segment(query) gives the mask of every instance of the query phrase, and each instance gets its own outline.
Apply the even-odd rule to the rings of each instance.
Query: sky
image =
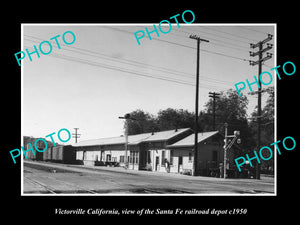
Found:
[[[39,59],[35,53],[31,55],[32,61],[26,56],[22,62],[22,134],[26,136],[43,137],[66,127],[73,134],[75,127],[79,129],[80,137],[79,141],[97,138],[116,136],[122,135],[124,122],[118,117],[138,109],[157,115],[158,111],[169,108],[184,109],[193,112],[195,107],[195,90],[197,45],[196,40],[189,38],[189,34],[196,34],[210,42],[201,42],[200,49],[200,73],[199,110],[203,109],[205,103],[209,100],[208,93],[224,91],[235,88],[234,84],[247,79],[255,81],[253,76],[257,76],[258,66],[249,66],[249,60],[257,61],[257,57],[250,57],[249,52],[259,50],[250,48],[250,43],[256,43],[266,38],[268,34],[275,35],[274,24],[186,24],[182,22],[179,29],[174,23],[169,33],[164,34],[159,31],[159,38],[155,32],[151,33],[152,41],[145,35],[138,46],[134,33],[140,30],[153,30],[153,24],[39,24],[22,24],[22,52],[26,49],[30,52],[34,51],[34,44],[38,48],[41,42],[48,41],[52,44],[52,51],[47,55],[40,54]],[[252,113],[257,103],[257,96],[248,94],[249,88],[243,92],[249,98],[248,117]],[[264,63],[262,70],[268,71],[275,66],[276,45],[269,52],[274,54],[273,58]],[[66,31],[72,31],[76,38],[74,44],[68,45],[63,42],[62,37]],[[57,35],[61,49],[57,48],[55,41],[49,39]],[[69,34],[65,34],[66,42],[71,42],[73,37]],[[44,52],[51,51],[47,45],[43,43],[42,48]],[[263,94],[263,107],[268,94]],[[167,25],[161,27],[165,32],[169,29]],[[275,44],[276,36],[268,43]],[[67,144],[75,143],[73,137]],[[55,141],[59,143],[58,138],[54,136]]]

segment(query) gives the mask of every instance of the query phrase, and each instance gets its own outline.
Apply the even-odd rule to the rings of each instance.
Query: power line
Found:
[[[216,54],[217,55],[231,58],[243,61],[250,61],[250,60],[242,58],[229,55],[228,55],[221,53],[207,50],[203,49],[201,49],[199,50],[207,53],[214,54]],[[174,42],[169,41],[160,39],[153,38],[151,39],[155,40],[168,43],[171,44],[192,49],[196,49],[197,48],[193,47],[187,45],[181,44]],[[105,28],[112,29],[122,32],[131,34],[133,33],[123,30],[109,27],[105,27]]]
[[[74,47],[72,48],[79,49],[80,51],[84,51],[84,53],[80,52],[78,53],[83,54],[89,55],[91,56],[92,55],[85,52],[87,52],[92,53],[95,58],[94,54],[100,55],[104,55],[105,57],[109,57],[110,59],[109,59],[105,58],[103,59],[110,60],[117,62],[121,61],[116,59],[111,59],[114,57],[110,56],[89,50]],[[206,78],[208,77],[201,76],[200,80],[201,79],[210,82],[219,83],[228,85],[229,82],[211,78]],[[163,67],[157,67],[167,71],[161,71],[170,73],[170,71],[180,74],[180,76],[183,76],[183,74],[189,75],[191,79],[194,75],[187,73],[170,69]],[[207,50],[203,50],[201,51],[209,52],[220,55],[230,57],[235,59],[239,59],[244,61],[248,61],[247,59],[243,59],[238,57],[230,56],[221,53],[209,51]],[[141,65],[144,65],[154,67],[153,65],[147,64],[132,60],[125,60],[127,63],[123,62],[120,63],[123,63],[133,65],[133,64],[128,63],[129,62],[137,63]],[[187,83],[187,81],[178,80],[173,79],[173,82]],[[43,40],[43,39],[28,35],[25,35],[25,36],[41,40]],[[65,50],[77,52],[79,52],[75,50],[66,48],[68,49],[63,49]],[[87,61],[86,63],[94,64],[96,62]],[[119,31],[129,33],[129,32],[123,30],[117,29]],[[162,79],[166,79],[170,80],[170,78],[168,77],[162,77]],[[34,40],[27,39],[26,40],[32,41]],[[177,44],[178,46],[178,43],[173,43],[172,41],[172,44]],[[187,46],[191,49],[193,47]],[[162,70],[154,69],[160,71]],[[102,58],[100,57],[98,56],[98,58]],[[78,59],[81,60],[82,63],[82,59]],[[191,85],[190,83],[187,85]],[[219,88],[221,87],[216,87]]]
[[[232,43],[227,41],[216,39],[215,36],[219,37],[218,36],[218,35],[202,31],[197,32],[200,33],[198,32],[205,33],[206,33],[210,35],[213,35],[213,37],[211,37],[204,35],[200,35],[207,38],[209,38],[214,41],[219,42],[223,44],[230,45],[231,49],[232,48],[243,50],[248,50],[248,48],[243,46]],[[182,30],[178,30],[179,32],[188,34],[189,32]],[[233,39],[227,38],[228,39],[232,40]],[[249,44],[248,41],[247,44]],[[222,35],[221,37],[223,38]],[[244,41],[243,43],[245,43]]]
[[[249,62],[250,60],[239,57],[235,57],[235,56],[228,55],[221,53],[207,50],[203,49],[200,49],[200,51],[212,54],[214,54],[218,55],[235,59],[243,61],[245,61]],[[178,43],[165,40],[161,39],[153,38],[151,39],[154,40],[164,42],[175,45],[191,49],[195,49],[197,48],[186,45]],[[107,27],[104,28],[116,30],[122,32],[127,33],[132,35],[132,33],[128,31],[123,30],[115,28]]]
[[[194,86],[194,85],[181,80],[171,79],[167,77],[161,77],[163,76],[158,77],[152,76],[152,75],[139,72],[133,70],[129,70],[122,68],[105,64],[96,62],[93,62],[89,60],[83,60],[81,59],[68,56],[67,57],[63,57],[63,55],[54,53],[55,56],[56,54],[56,57],[78,62],[104,68],[117,71],[124,72],[130,74],[134,74],[140,76],[157,79],[160,80],[168,81],[176,83]],[[52,56],[54,54],[52,54],[48,56]]]
[[[246,48],[237,47],[233,44],[226,42],[221,41],[208,37],[203,36],[206,38],[209,38],[210,40],[214,40],[209,43],[211,44],[225,48],[233,49],[237,51],[243,52],[245,52],[243,53],[248,52],[248,48],[244,47]],[[171,33],[171,35],[176,36],[183,38],[187,39],[186,38],[188,37],[181,35],[179,35],[175,33]],[[227,43],[225,44],[220,44],[215,42]]]
[[[274,68],[274,66],[270,66],[264,63],[261,64],[266,67],[272,69],[270,68]]]
[[[182,74],[185,74],[191,77],[195,77],[192,74],[164,67],[158,66],[154,66],[150,64],[144,63],[138,61],[125,59],[115,59],[115,57],[108,55],[102,53],[96,52],[89,50],[76,47],[70,47],[63,50],[65,50],[75,52],[82,54],[91,56],[107,60],[109,60],[120,63],[136,66],[146,66],[153,67],[155,71],[156,70],[158,71],[171,73],[175,75],[174,73],[177,73],[181,75],[182,77]],[[78,51],[77,51],[71,48],[74,48],[80,50]],[[34,41],[35,40],[25,39],[26,40]],[[100,56],[94,56],[96,55],[102,55]],[[86,52],[90,52],[91,53],[86,53]],[[135,65],[135,64],[139,64],[140,65]],[[105,57],[100,57],[103,56]],[[126,62],[121,62],[124,61]],[[155,69],[158,68],[160,69]]]
[[[218,44],[214,42],[211,43],[214,45],[215,45],[228,48],[233,49],[237,51],[244,52],[246,52],[246,50],[236,47],[227,46],[223,44]]]
[[[154,70],[178,76],[181,76],[190,78],[194,78],[194,74],[184,72],[164,67],[159,66],[155,66],[137,61],[133,60],[123,59],[122,60],[126,62],[123,62],[119,59],[115,59],[115,57],[101,53],[89,50],[76,47],[71,47],[64,49],[65,50],[87,55],[95,57],[113,61],[125,64],[136,66],[150,66]],[[231,82],[221,80],[203,76],[202,75],[200,79],[201,79],[205,81],[230,85],[231,87]],[[28,39],[24,39],[27,40],[35,42],[35,40]],[[41,39],[36,37],[31,36],[29,36],[37,39]],[[94,55],[100,55],[105,57],[96,56]],[[79,51],[74,50],[74,49],[78,49]],[[139,64],[140,65],[135,65],[135,64]],[[184,76],[184,74],[186,75],[188,76]],[[25,35],[28,36],[30,35]]]
[[[71,61],[75,61],[81,63],[104,68],[117,71],[124,72],[129,74],[133,74],[139,76],[155,79],[172,82],[175,83],[192,86],[196,86],[195,85],[191,83],[187,83],[187,82],[182,80],[178,80],[172,79],[168,77],[157,77],[152,74],[147,74],[132,70],[126,70],[126,69],[99,63],[93,62],[89,60],[84,60],[76,58],[70,57],[71,58],[62,57],[62,55],[53,53],[57,56],[56,57]],[[202,87],[210,90],[214,89],[218,89],[222,88],[217,86],[207,85],[201,84],[200,86]],[[52,56],[52,53],[51,55],[48,56]]]
[[[219,30],[214,29],[212,28],[204,27],[202,28],[207,29],[222,33],[232,36],[244,39],[252,42],[255,41],[259,41],[255,39],[251,39],[238,35],[234,34]],[[250,44],[249,43],[249,42],[242,42],[244,43]],[[236,41],[238,41],[237,39]],[[239,41],[241,42],[243,41]]]
[[[269,33],[256,30],[256,29],[246,27],[242,26],[244,27],[240,27],[240,28],[252,31],[263,34],[269,34]]]
[[[245,44],[249,44],[249,41],[243,41],[227,37],[226,37],[222,35],[218,35],[218,34],[205,31],[198,29],[197,29],[199,32],[208,34],[209,35],[213,35],[213,37],[221,37],[222,39],[226,39],[234,42],[234,43],[222,41],[223,43],[227,43],[233,45],[238,46],[242,48],[246,48],[246,47],[239,45],[236,44],[236,42],[239,42]],[[180,30],[177,31],[181,32],[185,32],[189,29],[182,28],[184,29]],[[205,28],[209,29],[211,28],[203,27],[197,27],[200,28]],[[222,40],[215,39],[214,40],[222,42],[220,41]],[[184,31],[185,29],[186,31]]]
[[[86,64],[93,66],[100,67],[112,70],[123,72],[133,75],[155,79],[160,80],[191,86],[195,86],[195,85],[186,81],[180,80],[172,79],[168,77],[157,77],[152,74],[147,74],[132,70],[128,70],[123,68],[112,66],[109,65],[96,62],[93,62],[89,60],[85,60],[73,57],[55,53],[51,53],[49,56],[53,57],[60,58],[71,61],[73,61],[81,63]],[[220,89],[225,89],[227,88],[222,88],[217,86],[200,84],[202,85],[199,85],[203,88],[211,90]]]
[[[100,67],[116,71],[127,73],[133,75],[150,78],[153,79],[161,80],[174,83],[192,86],[196,86],[195,85],[186,81],[172,79],[168,77],[157,77],[152,74],[148,74],[139,72],[140,71],[129,70],[122,68],[118,67],[91,61],[89,60],[85,60],[64,55],[55,53],[51,53],[49,56],[56,58],[61,58],[69,61],[73,61],[93,66]],[[225,89],[227,88],[222,88],[217,86],[200,84],[200,87],[210,90],[216,90]]]

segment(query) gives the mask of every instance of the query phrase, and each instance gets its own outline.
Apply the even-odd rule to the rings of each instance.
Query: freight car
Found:
[[[52,150],[53,146],[51,146],[47,148],[47,150],[42,153],[43,155],[43,161],[51,161],[52,159]]]
[[[51,148],[52,153],[51,154],[51,161],[56,162],[70,164],[79,164],[78,160],[76,160],[76,151],[74,147],[70,145],[61,146],[63,145],[59,146],[56,146]]]
[[[77,164],[83,165],[83,161],[81,160],[76,160],[76,148],[70,145],[60,145],[56,143],[56,146],[53,146],[52,142],[48,141],[47,142],[47,148],[44,152],[45,147],[45,143],[41,141],[40,141],[36,143],[38,149],[42,151],[43,152],[35,151],[27,151],[26,154],[28,160],[46,161],[53,162],[71,164]],[[30,147],[29,142],[33,147],[34,150],[35,148],[34,144],[37,138],[32,137],[24,136],[24,149],[26,150],[30,149]],[[24,159],[26,159],[25,156]]]
[[[35,151],[33,154],[33,151],[28,151],[25,153],[27,157],[27,159],[32,160],[44,161],[43,160],[43,152],[41,152]],[[37,148],[40,149],[42,150],[42,148]],[[29,149],[29,148],[30,147],[26,148]],[[24,157],[26,160],[25,156]]]
[[[42,161],[44,157],[44,152],[34,151],[28,151],[24,154],[26,154],[27,159],[31,160],[35,160]],[[30,145],[31,145],[33,149],[35,148],[34,144],[37,138],[30,137],[26,136],[24,136],[24,149],[27,150],[31,148]],[[43,142],[37,142],[36,145],[37,149],[41,150],[42,151],[45,147],[45,143]],[[25,159],[25,156],[24,157]]]

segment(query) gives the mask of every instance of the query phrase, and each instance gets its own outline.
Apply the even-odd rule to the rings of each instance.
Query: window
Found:
[[[178,164],[181,165],[182,165],[183,161],[183,157],[181,156],[179,156],[178,159]]]
[[[165,156],[165,151],[164,150],[162,151],[161,164],[162,166],[166,166],[164,165],[165,163],[164,164]]]
[[[189,152],[188,161],[191,162],[192,162],[192,152]]]
[[[129,158],[129,163],[132,163],[133,159],[132,151],[130,151]]]
[[[217,162],[218,156],[218,152],[217,151],[213,151],[212,154],[212,161],[213,161]]]
[[[151,151],[147,151],[147,163],[150,164],[151,162]]]
[[[135,162],[134,163],[138,164],[138,152],[137,151],[133,153],[135,153]]]
[[[106,156],[106,161],[110,162],[111,160],[111,156],[112,155],[108,154]]]
[[[134,164],[138,164],[138,152],[136,151],[130,151],[129,162],[130,163]]]
[[[120,163],[124,163],[125,156],[121,155],[123,156],[120,156]]]
[[[173,150],[170,150],[170,165],[173,165],[173,160],[174,154]]]

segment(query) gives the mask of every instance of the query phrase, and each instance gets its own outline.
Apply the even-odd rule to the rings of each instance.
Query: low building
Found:
[[[170,156],[171,158],[170,150],[166,146],[171,145],[188,136],[194,132],[189,128],[180,129],[170,130],[153,133],[146,139],[142,141],[142,148],[140,149],[141,163],[141,169],[154,171],[165,172],[167,171],[165,167],[165,158],[170,162]]]
[[[91,140],[83,141],[73,145],[73,146],[77,148],[77,152],[76,157],[77,160],[83,160],[84,165],[88,165],[92,166],[96,165],[117,164],[123,166],[125,161],[125,136],[119,136],[117,137],[103,138]],[[128,150],[127,154],[129,162],[129,168],[134,169],[139,169],[139,157],[140,147],[139,143],[145,138],[150,137],[148,133],[144,134],[132,135],[128,136]]]
[[[179,129],[158,132],[146,133],[128,136],[128,151],[127,153],[129,165],[129,169],[142,170],[152,170],[159,171],[162,166],[162,161],[159,160],[159,164],[153,161],[158,159],[154,157],[153,151],[161,152],[167,151],[166,146],[174,143],[192,133],[192,129],[187,128]],[[123,166],[125,161],[125,136],[118,136],[120,137],[103,138],[91,140],[83,141],[73,145],[73,146],[77,148],[76,160],[83,160],[84,164],[93,166],[97,165],[118,164]]]
[[[175,173],[192,174],[194,162],[194,134],[192,130],[188,128],[177,129],[158,132],[146,133],[128,136],[128,149],[127,154],[129,164],[127,168],[137,170],[144,170]],[[114,165],[125,166],[125,136],[119,136],[117,137],[104,138],[82,141],[72,146],[76,148],[76,160],[82,160],[84,165],[96,166],[107,165]],[[198,155],[197,162],[199,175],[208,176],[215,176],[220,173],[220,163],[223,163],[224,157],[224,136],[217,131],[206,132],[198,133]],[[227,154],[229,165],[233,165],[231,156],[234,151],[232,148]],[[169,168],[165,167],[169,164]]]
[[[198,174],[206,176],[211,175],[210,172],[218,170],[219,164],[223,162],[224,156],[224,151],[223,147],[224,143],[224,137],[217,131],[198,133],[198,149],[197,160]],[[192,174],[193,169],[194,157],[194,141],[196,135],[192,134],[166,147],[170,150],[170,172],[184,173],[188,174]]]

